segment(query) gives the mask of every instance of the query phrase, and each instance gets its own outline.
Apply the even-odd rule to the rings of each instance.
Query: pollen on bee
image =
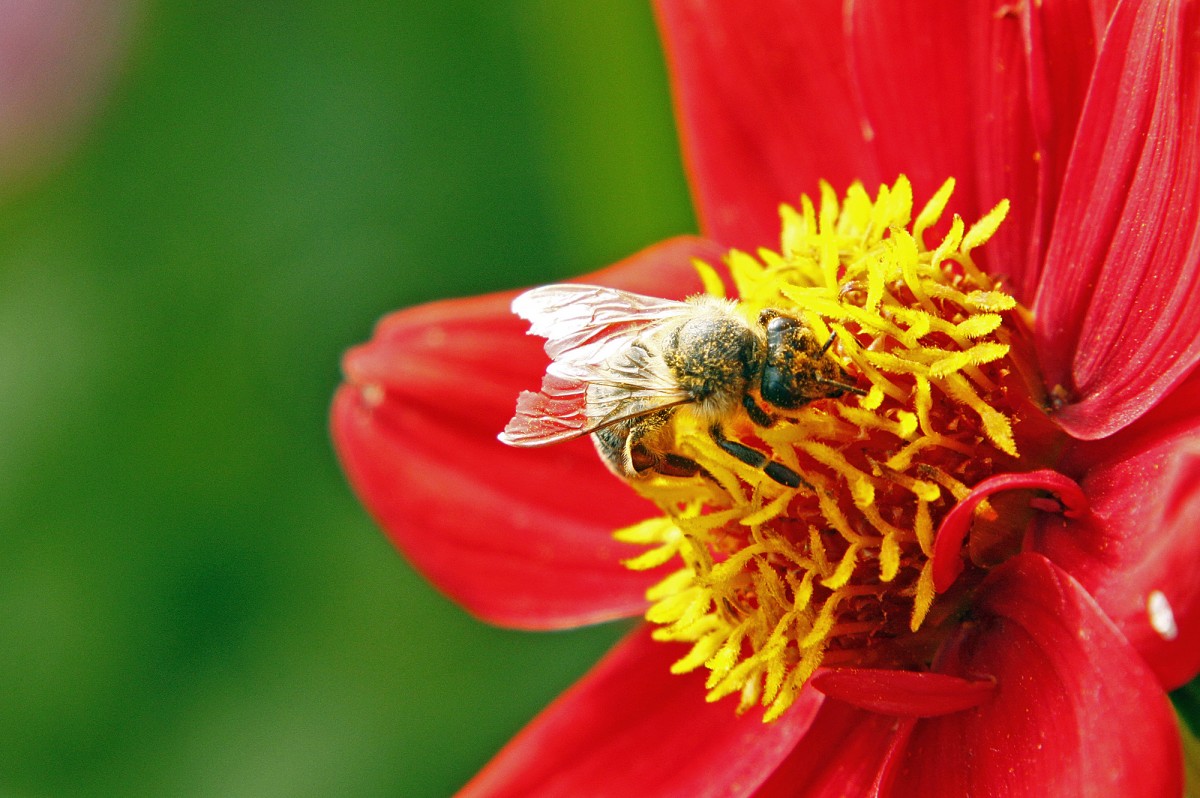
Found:
[[[981,247],[1002,222],[1008,205],[1002,202],[969,230],[956,216],[941,241],[924,244],[950,199],[952,180],[915,214],[909,182],[903,176],[873,199],[856,183],[841,201],[823,184],[819,205],[805,196],[798,210],[784,206],[781,252],[733,253],[728,261],[744,317],[781,314],[811,329],[832,364],[825,380],[855,388],[827,390],[791,407],[773,407],[768,419],[754,402],[725,424],[723,441],[691,413],[672,419],[673,453],[699,466],[685,478],[656,474],[634,486],[664,511],[663,521],[618,532],[618,538],[650,547],[631,567],[646,568],[675,562],[678,569],[649,592],[655,638],[692,644],[672,670],[708,669],[709,700],[737,694],[740,712],[761,703],[768,722],[784,713],[820,665],[928,668],[941,624],[953,614],[933,588],[931,558],[938,521],[981,479],[1020,460],[1022,388],[1013,380],[1012,348],[1024,319],[1015,301],[975,263]],[[1158,633],[1171,634],[1170,605],[1161,594],[1147,609]],[[781,480],[742,450],[750,450],[796,480]],[[1013,532],[991,520],[988,534],[1003,543]],[[755,400],[767,395],[756,381],[748,389]]]

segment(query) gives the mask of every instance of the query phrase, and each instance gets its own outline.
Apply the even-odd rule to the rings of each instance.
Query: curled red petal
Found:
[[[831,668],[818,671],[811,679],[812,686],[827,696],[872,712],[901,717],[931,717],[972,708],[991,698],[995,691],[995,682],[990,679],[966,679],[939,673],[857,668]]]
[[[641,613],[645,606],[644,591],[658,575],[631,572],[619,563],[641,550],[612,540],[612,531],[654,513],[654,508],[606,471],[587,439],[535,450],[513,449],[495,439],[513,413],[518,392],[538,385],[547,364],[540,339],[526,335],[526,324],[509,312],[510,293],[430,304],[398,312],[380,322],[372,341],[348,352],[343,363],[347,381],[333,401],[331,426],[335,447],[353,488],[382,527],[426,577],[477,616],[496,623],[530,629],[572,626]],[[635,291],[678,297],[701,289],[690,259],[717,260],[724,250],[699,239],[680,239],[657,246],[587,279]]]
[[[975,510],[987,498],[1000,492],[1015,490],[1039,490],[1048,492],[1058,498],[1058,506],[1069,517],[1079,517],[1087,512],[1087,498],[1076,482],[1063,474],[1049,469],[1041,469],[1030,472],[1002,473],[982,480],[971,489],[970,493],[955,505],[942,520],[936,534],[933,556],[933,578],[935,590],[940,593],[946,591],[955,581],[963,569],[960,551],[971,526]]]
[[[1149,798],[1178,798],[1183,788],[1179,738],[1170,702],[1146,665],[1081,586],[1040,555],[1023,553],[997,568],[981,588],[971,623],[939,663],[943,672],[973,678],[991,676],[998,683],[995,698],[974,709],[917,722],[909,739],[889,794],[905,798],[960,798],[964,796],[1145,796]]]
[[[1037,264],[1030,256],[1039,185],[1039,170],[1030,111],[1025,43],[1019,5],[1003,0],[962,0],[952,3],[929,0],[901,3],[847,1],[847,16],[852,85],[868,124],[879,170],[887,180],[902,172],[910,178],[918,203],[931,196],[949,176],[957,179],[953,208],[971,223],[1006,198],[1012,199],[1011,211],[983,254],[990,272],[1006,276],[1020,298],[1031,298]]]
[[[1200,673],[1200,536],[1200,411],[1195,399],[1200,381],[1197,375],[1135,425],[1105,441],[1079,446],[1068,456],[1067,465],[1084,473],[1081,483],[1090,500],[1091,512],[1080,520],[1046,518],[1032,537],[1032,544],[1081,583],[1149,664],[1167,690],[1183,685]]]
[[[731,699],[711,704],[705,702],[704,676],[698,672],[679,676],[669,673],[670,664],[688,651],[684,646],[653,641],[645,627],[631,635],[570,690],[555,701],[501,751],[494,760],[463,789],[458,798],[571,798],[595,795],[686,798],[731,797],[750,795],[801,740],[822,702],[819,694],[807,690],[779,720],[765,725],[761,709],[737,716]]]
[[[1061,385],[1072,399],[1057,415],[1058,422],[1075,437],[1091,439],[1107,436],[1137,419],[1190,371],[1200,357],[1200,137],[1200,60],[1200,6],[1169,0],[1119,3],[1103,42],[1065,176],[1052,238],[1036,302],[1036,334],[1048,385]]]
[[[781,0],[761,0],[750,10],[738,0],[657,0],[657,8],[674,89],[684,155],[703,232],[724,243],[751,251],[758,246],[779,246],[779,203],[797,201],[802,193],[816,193],[820,178],[842,188],[858,178],[870,187],[880,182],[872,149],[853,102],[842,30],[841,0],[815,0],[799,5]]]

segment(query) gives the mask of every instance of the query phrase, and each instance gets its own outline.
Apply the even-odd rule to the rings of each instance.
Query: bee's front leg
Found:
[[[719,424],[710,427],[710,435],[720,449],[747,465],[761,470],[774,481],[789,488],[797,488],[801,486],[812,488],[796,471],[776,461],[772,460],[758,450],[727,438]]]
[[[772,427],[776,420],[775,417],[770,414],[762,408],[751,394],[748,392],[743,394],[742,403],[751,421],[759,427],[767,428]]]

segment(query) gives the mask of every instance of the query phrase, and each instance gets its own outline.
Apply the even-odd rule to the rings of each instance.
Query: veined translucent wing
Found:
[[[587,285],[563,284],[535,288],[518,296],[513,303],[514,312],[531,322],[530,333],[548,338],[544,349],[552,359],[539,392],[525,391],[519,396],[515,415],[500,435],[500,440],[514,446],[542,446],[578,437],[622,420],[691,400],[672,378],[653,340],[656,326],[690,312],[688,303],[639,295],[614,289]]]
[[[516,297],[511,305],[515,314],[531,322],[530,334],[546,337],[545,351],[555,363],[580,363],[600,365],[625,348],[648,326],[688,312],[688,304],[681,301],[650,297],[605,287],[580,284],[554,284],[531,289]]]

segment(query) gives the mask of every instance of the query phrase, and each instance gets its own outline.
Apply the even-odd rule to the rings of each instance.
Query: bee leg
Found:
[[[671,452],[657,452],[639,442],[629,447],[628,461],[631,467],[632,475],[645,476],[651,473],[663,476],[685,478],[700,475],[711,478],[707,471],[692,459]]]
[[[743,406],[752,422],[761,427],[770,427],[774,424],[776,419],[764,410],[753,397],[748,393],[744,393],[742,399]]]
[[[710,430],[710,434],[720,449],[749,466],[760,469],[770,478],[780,484],[790,488],[797,488],[801,486],[812,487],[799,474],[790,468],[769,458],[762,452],[738,442],[727,439],[719,425],[714,425]]]
[[[711,479],[710,475],[697,463],[689,458],[673,453],[664,453],[654,467],[654,471],[659,474],[672,477],[687,477],[702,475]]]
[[[666,442],[660,439],[672,414],[668,411],[642,417],[637,424],[629,425],[622,429],[624,433],[622,456],[623,470],[627,476],[645,476],[651,473],[669,477],[685,478],[699,475],[710,476],[700,465],[690,458],[671,452],[664,451],[659,447]]]

